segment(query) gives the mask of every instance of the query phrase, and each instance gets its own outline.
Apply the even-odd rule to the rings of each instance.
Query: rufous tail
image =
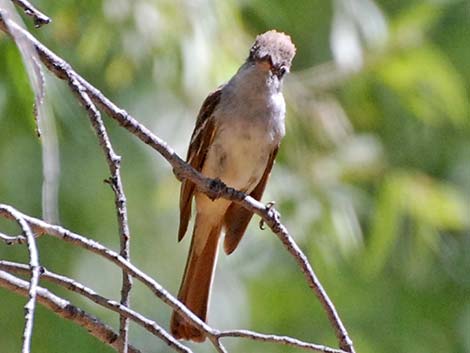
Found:
[[[182,302],[196,315],[202,320],[206,321],[209,299],[217,252],[218,244],[221,228],[220,226],[212,227],[208,237],[197,232],[207,232],[207,227],[195,225],[194,231],[186,265],[182,281],[177,298]],[[177,313],[173,312],[170,325],[170,329],[173,336],[178,339],[191,340],[197,342],[201,342],[205,340],[204,334],[199,330],[193,326]],[[202,249],[196,253],[196,242],[205,240],[207,239]],[[198,243],[197,247],[203,246]]]

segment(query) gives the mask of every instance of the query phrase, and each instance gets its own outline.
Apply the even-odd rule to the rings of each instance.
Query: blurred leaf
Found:
[[[456,125],[462,125],[466,120],[468,113],[468,102],[465,84],[455,69],[446,57],[437,49],[429,45],[407,50],[384,60],[377,69],[378,74],[385,84],[389,87],[400,97],[402,104],[410,110],[417,118],[422,119],[430,123],[437,123],[441,121],[449,120]]]
[[[80,55],[81,64],[99,66],[104,65],[104,61],[112,45],[110,38],[112,34],[109,32],[109,28],[102,23],[98,22],[92,24],[87,28],[84,31],[78,45],[78,51]]]
[[[387,261],[399,238],[408,235],[402,226],[406,218],[410,218],[413,223],[417,225],[419,230],[425,229],[410,235],[424,238],[424,242],[417,243],[416,250],[410,249],[411,253],[418,253],[418,247],[425,244],[436,249],[437,234],[432,230],[462,230],[468,227],[468,215],[470,211],[464,198],[450,185],[434,180],[427,176],[414,172],[401,171],[388,176],[379,191],[378,201],[373,219],[368,247],[368,254],[367,271],[372,273],[380,270]]]
[[[114,89],[125,88],[131,82],[134,77],[134,71],[132,62],[123,56],[118,56],[111,61],[107,67],[105,71],[105,76],[106,80],[110,87]]]
[[[398,235],[399,222],[400,218],[400,183],[392,177],[388,177],[383,183],[378,193],[377,202],[375,207],[367,249],[368,253],[367,272],[372,273],[377,273],[387,260]]]
[[[393,33],[393,36],[398,43],[403,44],[422,40],[426,32],[432,28],[443,14],[442,7],[438,2],[425,1],[423,2],[419,2],[413,3],[405,7],[394,19],[391,23],[391,29]]]
[[[424,175],[412,175],[406,175],[398,176],[401,184],[401,192],[402,198],[401,203],[401,207],[420,223],[428,224],[438,229],[451,230],[460,230],[468,226],[468,217],[469,211],[466,200],[458,192],[455,188],[448,184],[434,180]]]

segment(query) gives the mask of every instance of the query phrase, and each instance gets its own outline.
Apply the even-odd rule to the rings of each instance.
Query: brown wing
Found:
[[[225,214],[224,220],[226,232],[224,242],[224,249],[227,255],[235,250],[244,234],[253,214],[238,204],[232,203]],[[264,191],[271,172],[278,149],[278,145],[270,155],[266,168],[262,177],[257,185],[250,195],[257,200],[260,200]]]
[[[196,125],[192,135],[187,157],[187,162],[196,170],[201,171],[205,160],[208,149],[212,142],[216,131],[215,122],[213,113],[220,100],[222,86],[207,97],[203,103],[197,118]],[[195,186],[190,180],[184,180],[181,185],[180,194],[180,221],[178,235],[179,242],[185,235],[191,215],[191,209],[192,199],[195,190]]]

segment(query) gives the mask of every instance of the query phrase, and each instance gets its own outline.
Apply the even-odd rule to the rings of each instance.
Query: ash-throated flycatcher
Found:
[[[207,177],[221,179],[226,185],[242,191],[259,200],[263,193],[277,153],[280,142],[285,133],[285,102],[281,91],[283,78],[290,68],[296,49],[288,35],[272,30],[256,37],[246,61],[228,83],[222,86],[206,98],[199,113],[188,151],[187,162]],[[185,235],[191,214],[191,203],[194,195],[196,206],[196,219],[189,253],[178,297],[187,307],[203,320],[206,320],[211,285],[214,272],[219,240],[222,230],[225,230],[224,249],[227,255],[234,251],[241,239],[253,214],[236,204],[224,199],[211,200],[205,194],[198,192],[192,182],[186,180],[181,184],[179,240]],[[205,336],[174,311],[171,321],[171,332],[177,338],[196,341],[204,341]]]

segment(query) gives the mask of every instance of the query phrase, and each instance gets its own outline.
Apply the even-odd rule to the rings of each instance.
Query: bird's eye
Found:
[[[287,68],[285,66],[282,66],[277,70],[276,75],[280,78],[282,78],[285,74],[287,72]]]

